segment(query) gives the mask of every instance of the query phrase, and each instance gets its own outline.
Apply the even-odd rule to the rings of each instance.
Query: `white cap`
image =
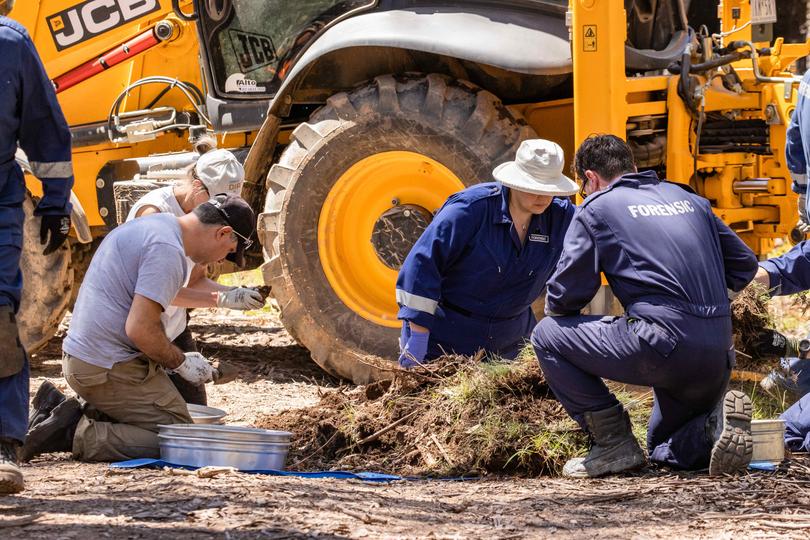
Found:
[[[564,153],[561,147],[554,142],[542,139],[523,140],[518,150],[514,161],[505,162],[494,169],[493,176],[505,186],[520,191],[538,195],[559,196],[567,196],[575,194],[579,188],[577,184],[562,173],[564,165]]]
[[[197,176],[206,188],[211,196],[223,193],[230,195],[241,195],[242,186],[245,178],[244,168],[230,151],[222,149],[214,149],[201,155],[195,164],[195,171]]]

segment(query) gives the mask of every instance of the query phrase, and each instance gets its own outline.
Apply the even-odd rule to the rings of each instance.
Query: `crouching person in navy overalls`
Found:
[[[587,197],[577,211],[566,236],[564,251],[554,275],[549,281],[545,318],[536,326],[531,339],[547,382],[569,414],[589,433],[593,445],[587,457],[568,460],[563,473],[570,476],[593,477],[637,468],[645,464],[645,456],[632,433],[628,415],[601,378],[653,388],[655,401],[646,436],[651,461],[683,469],[699,469],[708,466],[712,474],[737,471],[748,465],[753,450],[750,430],[751,400],[740,392],[725,392],[734,361],[728,290],[739,291],[754,277],[758,266],[754,253],[712,212],[709,202],[682,185],[659,180],[653,171],[637,173],[630,148],[620,139],[609,134],[587,138],[576,153],[575,168]],[[580,316],[580,311],[591,300],[601,284],[600,271],[627,312],[623,317]]]
[[[525,140],[519,147],[515,160],[500,165],[492,172],[497,182],[478,184],[453,195],[448,199],[413,247],[402,266],[398,277],[396,293],[402,326],[400,366],[410,368],[445,354],[473,355],[480,350],[512,360],[526,344],[536,321],[531,309],[531,303],[539,297],[561,254],[563,238],[574,213],[574,207],[567,197],[577,192],[577,184],[562,174],[564,158],[562,149],[552,141]]]

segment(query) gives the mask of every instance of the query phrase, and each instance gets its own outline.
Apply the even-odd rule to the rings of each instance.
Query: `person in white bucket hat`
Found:
[[[240,196],[245,175],[243,166],[230,151],[223,149],[211,149],[202,153],[194,164],[188,166],[185,179],[176,184],[151,191],[138,200],[131,208],[126,221],[157,213],[170,213],[179,218],[187,214],[216,195],[222,194]],[[260,309],[265,303],[256,289],[242,287],[230,287],[219,284],[206,276],[206,267],[196,264],[189,259],[187,266],[186,285],[179,292],[172,305],[163,312],[161,318],[168,338],[184,352],[197,352],[195,340],[187,326],[188,318],[187,308],[206,307],[220,307],[243,310]],[[194,385],[177,375],[171,375],[172,380],[187,403],[207,405],[207,397],[204,384]],[[198,151],[212,147],[214,142],[204,139],[196,145]]]
[[[399,363],[403,368],[412,368],[444,354],[473,355],[479,350],[508,359],[514,358],[524,346],[536,321],[530,305],[541,293],[560,256],[564,236],[574,213],[574,206],[567,197],[576,193],[579,186],[563,174],[564,156],[561,147],[551,141],[536,139],[522,142],[514,160],[498,166],[493,173],[497,181],[475,185],[449,197],[406,257],[398,276],[396,294],[402,326]]]

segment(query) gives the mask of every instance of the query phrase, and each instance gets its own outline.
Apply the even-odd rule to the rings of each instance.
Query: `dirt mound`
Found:
[[[737,353],[737,370],[768,371],[778,365],[780,359],[776,357],[761,358],[754,352],[755,338],[765,329],[773,329],[775,324],[768,309],[768,302],[770,298],[767,287],[757,282],[753,282],[737,295],[731,303],[731,310],[734,346]]]
[[[526,357],[513,363],[481,362],[479,358],[448,357],[412,372],[396,372],[393,380],[324,394],[318,406],[264,417],[257,422],[258,427],[291,431],[294,435],[288,466],[292,469],[327,469],[372,470],[407,475],[450,476],[491,472],[535,475],[559,472],[566,459],[586,452],[586,437],[570,419],[550,391],[534,358]]]
[[[777,322],[768,308],[768,304],[771,298],[768,289],[763,285],[757,282],[753,282],[736,297],[731,304],[734,345],[737,352],[737,369],[766,372],[779,367],[780,357],[758,357],[754,350],[757,335],[764,329],[774,329],[778,327]],[[798,311],[803,318],[810,307],[810,297],[807,292],[793,295],[790,302],[792,308]]]

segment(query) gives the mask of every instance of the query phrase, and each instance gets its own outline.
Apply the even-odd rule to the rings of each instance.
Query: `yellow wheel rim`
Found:
[[[326,276],[333,290],[347,307],[362,317],[377,324],[393,328],[398,327],[395,288],[397,272],[382,261],[372,241],[375,225],[383,214],[398,205],[411,205],[433,213],[441,206],[449,195],[465,187],[454,173],[438,162],[418,153],[403,151],[389,151],[368,157],[351,166],[336,182],[328,194],[320,214],[318,228],[318,243],[320,260]]]

